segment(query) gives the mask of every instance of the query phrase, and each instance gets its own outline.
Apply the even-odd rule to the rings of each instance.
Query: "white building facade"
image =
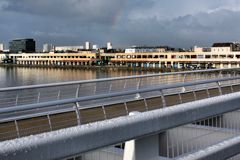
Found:
[[[4,51],[4,44],[2,43],[0,43],[0,51]]]
[[[112,43],[110,42],[108,42],[107,45],[107,50],[113,49]]]
[[[92,48],[92,44],[89,42],[85,42],[85,49],[87,50],[91,50]]]
[[[68,51],[72,51],[77,52],[85,48],[82,46],[55,46],[55,51],[61,51],[65,52]]]
[[[54,50],[54,46],[52,44],[48,44],[46,42],[43,46],[43,51],[44,53],[48,53]]]

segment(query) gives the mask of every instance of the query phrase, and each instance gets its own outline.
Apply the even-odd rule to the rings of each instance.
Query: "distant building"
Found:
[[[92,46],[90,42],[85,42],[85,49],[87,50],[91,50],[92,48]]]
[[[126,49],[125,48],[125,53],[148,53],[157,52],[155,53],[159,52],[157,53],[166,52],[168,48],[168,47],[147,47],[143,46],[145,47],[138,47],[134,46],[134,47]]]
[[[2,43],[0,43],[0,51],[3,51],[4,49],[4,44]]]
[[[54,50],[54,46],[52,44],[48,44],[46,43],[44,44],[43,45],[43,51],[44,53],[48,53]]]
[[[70,52],[68,51],[72,52],[70,51],[74,52],[77,52],[85,48],[82,46],[55,46],[55,51],[58,52]]]
[[[93,44],[92,49],[97,50],[99,49],[98,45],[94,45]]]
[[[113,43],[109,42],[107,44],[107,50],[109,50],[113,49],[112,44]]]
[[[34,40],[35,39],[14,39],[16,40],[11,40],[13,41],[9,42],[9,51],[12,53],[22,53],[20,52],[27,53],[33,53],[37,50],[35,49],[36,44]]]
[[[234,42],[228,42],[226,43],[214,43],[212,47],[212,51],[215,52],[230,52],[228,51],[239,52],[240,50],[240,43]]]

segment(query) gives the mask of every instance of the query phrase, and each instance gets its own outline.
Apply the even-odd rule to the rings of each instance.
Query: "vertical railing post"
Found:
[[[15,125],[18,138],[20,138],[20,134],[18,125],[17,120],[13,121],[15,122]]]
[[[107,119],[106,111],[104,105],[102,105],[102,109],[104,114],[104,118]]]
[[[183,83],[187,82],[186,81],[187,75],[185,72],[183,79]],[[182,92],[184,93],[186,89],[184,88],[186,87],[182,87]]]
[[[95,95],[97,90],[97,86],[96,85],[98,84],[95,84],[94,88],[93,95]]]
[[[167,147],[166,145],[167,149],[167,158],[171,158],[170,155],[170,151],[169,153],[170,148],[169,139],[169,131],[168,130],[166,131],[167,137]]]
[[[40,101],[40,97],[41,93],[39,92],[38,94],[37,103],[41,102]]]
[[[47,116],[50,128],[50,131],[53,131],[51,120],[49,114]]]
[[[129,113],[128,108],[126,102],[124,102],[124,104],[127,116]]]
[[[81,121],[80,116],[81,118],[80,114],[80,111],[79,110],[80,106],[78,102],[75,103],[75,108],[77,119],[78,125],[81,125]]]
[[[80,83],[77,87],[75,95],[76,98],[78,98],[79,94],[80,87]]]
[[[110,93],[112,89],[112,80],[109,87],[108,93]]]
[[[139,78],[139,80],[137,84],[137,90],[140,89],[141,84],[142,80],[142,78]]]
[[[147,98],[144,98],[144,102],[146,110],[147,111],[149,111],[148,106],[146,99]]]
[[[58,91],[57,100],[60,100],[61,92],[61,90]]]
[[[196,90],[194,90],[193,93],[195,101],[197,100]]]
[[[19,97],[18,92],[16,96],[15,106],[17,106]]]
[[[163,108],[167,107],[165,98],[162,91],[163,90],[159,90],[160,94],[162,100]]]
[[[78,125],[81,125],[80,112],[79,110],[80,106],[78,102],[75,102],[75,108],[77,119]],[[81,84],[79,84],[76,90],[75,98],[76,97],[77,99],[79,95],[80,85]]]
[[[126,88],[127,82],[127,80],[125,80],[123,90],[127,89]]]
[[[217,83],[216,81],[219,91],[220,95],[222,95],[221,82],[219,80]]]
[[[208,98],[210,98],[210,95],[208,87],[206,90]]]

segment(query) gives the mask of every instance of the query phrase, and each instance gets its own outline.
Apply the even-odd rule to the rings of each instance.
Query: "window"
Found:
[[[191,55],[192,60],[193,59],[196,59],[198,57],[195,55]]]
[[[149,54],[148,58],[152,58],[154,56],[150,55]]]
[[[220,55],[220,58],[226,58],[226,55]]]
[[[160,55],[160,58],[163,59],[166,57],[164,55]]]
[[[205,57],[206,59],[210,59],[211,57],[211,55],[206,55]]]

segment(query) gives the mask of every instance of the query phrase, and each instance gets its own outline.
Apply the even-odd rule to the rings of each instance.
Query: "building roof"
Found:
[[[227,43],[214,43],[212,47],[230,47],[235,43],[229,42]]]

